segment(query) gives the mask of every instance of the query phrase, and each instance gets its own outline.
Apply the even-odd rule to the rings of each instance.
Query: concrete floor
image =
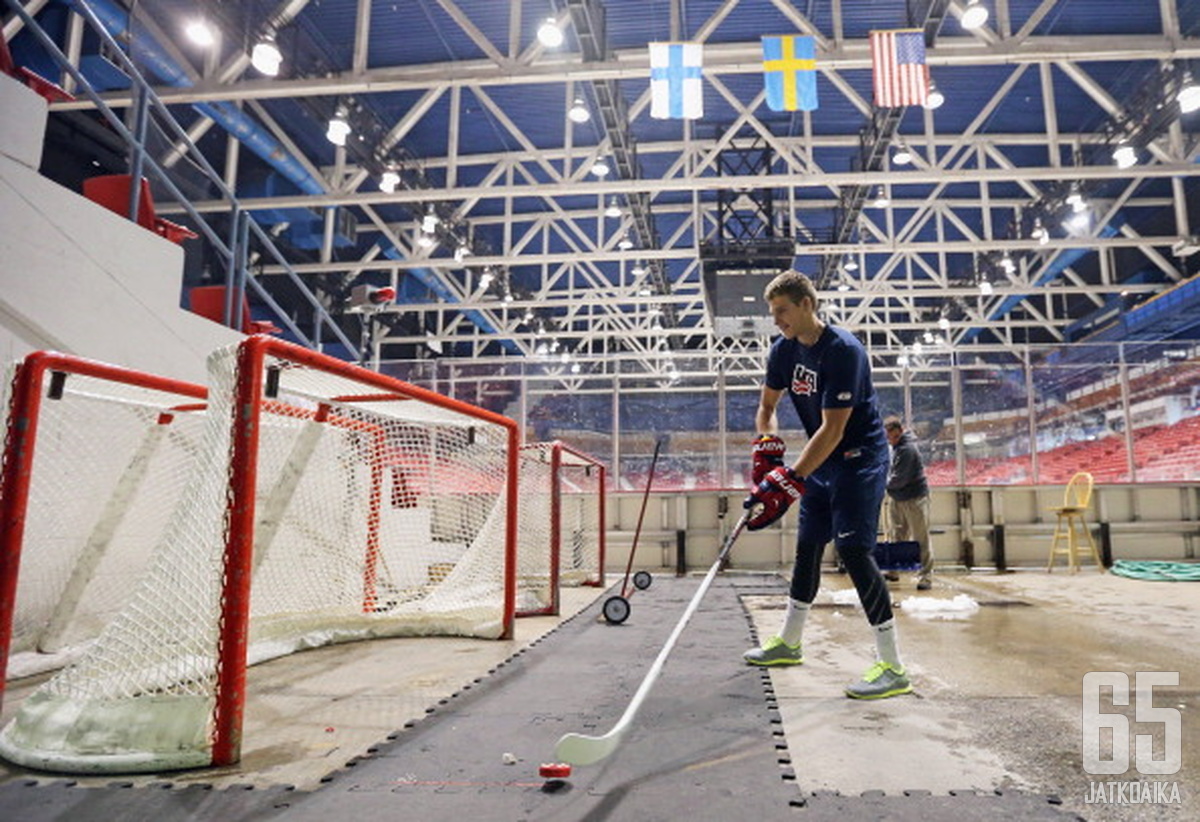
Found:
[[[1039,571],[941,576],[932,591],[916,593],[910,578],[892,584],[894,601],[947,600],[965,593],[981,605],[977,611],[952,618],[917,618],[921,610],[899,610],[901,652],[917,687],[914,695],[864,705],[841,697],[841,689],[869,662],[874,649],[860,608],[835,604],[834,591],[848,585],[848,579],[828,576],[806,634],[806,665],[771,671],[791,752],[808,790],[858,794],[867,791],[1019,790],[1058,796],[1065,807],[1091,820],[1200,819],[1200,651],[1193,640],[1200,621],[1200,589],[1187,583],[1143,582],[1087,570],[1074,575]],[[1182,716],[1183,769],[1175,776],[1141,777],[1135,771],[1121,776],[1089,777],[1081,766],[1081,698],[1083,674],[1093,671],[1148,671],[1178,671],[1180,687],[1156,689],[1155,705],[1176,708]],[[1091,781],[1140,779],[1178,782],[1181,805],[1113,807],[1086,803]],[[746,602],[761,637],[777,632],[782,612],[778,600],[755,597]],[[1135,724],[1129,711],[1131,733],[1150,733],[1163,726]],[[883,766],[863,767],[864,756],[881,758]]]
[[[1200,702],[1200,651],[1193,640],[1200,617],[1200,587],[1186,583],[1141,582],[1087,570],[1075,575],[1037,571],[939,575],[933,591],[917,593],[908,575],[892,585],[898,615],[901,649],[916,683],[916,694],[867,704],[845,699],[841,690],[872,660],[872,640],[844,575],[827,574],[806,634],[806,665],[766,672],[801,795],[858,797],[1006,791],[1057,796],[1061,809],[1091,820],[1200,819]],[[403,639],[358,643],[310,651],[251,668],[242,762],[230,768],[123,778],[130,785],[194,786],[318,789],[335,773],[371,751],[397,729],[418,721],[434,710],[454,713],[453,695],[481,681],[602,595],[597,589],[564,589],[562,616],[518,619],[516,639],[504,642],[457,639]],[[1088,777],[1081,768],[1081,683],[1085,671],[1178,671],[1179,688],[1157,689],[1156,705],[1176,708],[1182,716],[1183,766],[1178,775]],[[1089,782],[1140,779],[1177,783],[1181,805],[1088,805]],[[730,574],[729,579],[746,581],[739,596],[753,628],[764,638],[778,630],[785,589],[780,578]],[[536,780],[536,765],[553,757],[529,736],[506,744],[514,780]],[[953,618],[926,619],[920,606],[969,595],[981,607]],[[33,780],[47,789],[63,784],[63,778],[3,767],[0,783]],[[2,718],[5,722],[36,681],[10,683]],[[644,673],[623,660],[621,686],[633,690]],[[114,777],[70,778],[79,787],[108,785]],[[862,806],[847,808],[842,818],[876,818]],[[1162,726],[1134,723],[1133,733],[1149,733]],[[646,638],[647,647],[660,647],[665,635]],[[651,597],[654,589],[631,598],[635,616],[640,598]],[[607,728],[616,718],[596,717]]]

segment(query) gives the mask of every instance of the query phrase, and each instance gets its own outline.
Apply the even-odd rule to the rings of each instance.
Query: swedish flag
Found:
[[[804,35],[762,36],[764,79],[768,106],[774,111],[811,111],[818,108],[816,79],[815,42],[813,37]]]

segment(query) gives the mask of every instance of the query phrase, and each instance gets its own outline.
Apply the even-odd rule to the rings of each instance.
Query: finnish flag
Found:
[[[651,93],[651,117],[661,119],[700,119],[703,115],[703,99],[701,75],[702,63],[702,45],[698,43],[656,43],[650,43]]]

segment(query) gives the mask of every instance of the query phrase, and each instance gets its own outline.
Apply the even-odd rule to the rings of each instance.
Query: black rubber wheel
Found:
[[[649,588],[652,583],[652,575],[648,572],[643,570],[635,573],[632,579],[634,586],[639,590],[644,590]]]
[[[603,615],[607,622],[611,624],[622,624],[628,617],[631,610],[628,600],[619,595],[615,595],[606,599],[603,605]]]

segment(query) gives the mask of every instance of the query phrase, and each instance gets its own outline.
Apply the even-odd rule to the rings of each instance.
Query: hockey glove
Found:
[[[746,499],[742,505],[747,510],[761,505],[761,510],[750,518],[746,524],[747,530],[756,531],[771,525],[784,515],[792,503],[798,501],[804,492],[804,481],[793,469],[782,467],[774,468]]]
[[[752,484],[756,486],[762,482],[770,471],[784,465],[783,458],[785,450],[785,444],[777,435],[763,434],[754,441],[752,447]]]

